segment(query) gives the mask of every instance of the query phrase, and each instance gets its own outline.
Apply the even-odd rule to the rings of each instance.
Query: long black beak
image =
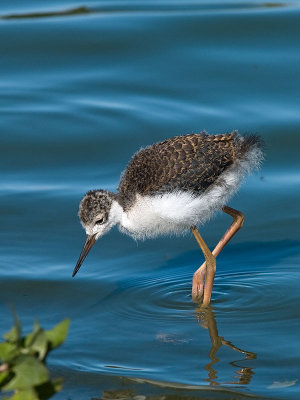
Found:
[[[86,240],[84,244],[80,255],[76,265],[73,271],[72,277],[74,277],[80,268],[85,258],[90,250],[94,244],[96,240],[96,234],[92,235],[87,235]]]

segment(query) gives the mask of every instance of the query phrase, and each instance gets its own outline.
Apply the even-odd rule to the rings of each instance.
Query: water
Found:
[[[300,395],[300,293],[299,201],[300,197],[299,127],[300,55],[299,2],[179,1],[55,1],[49,2],[12,0],[1,5],[0,15],[1,77],[0,83],[1,171],[0,204],[1,224],[0,282],[1,334],[9,328],[11,321],[8,303],[14,304],[27,331],[36,316],[47,329],[67,316],[72,320],[67,342],[49,358],[52,375],[65,377],[64,389],[55,399],[161,399],[162,395],[168,400],[181,398],[222,399],[262,398],[298,399]],[[114,230],[95,245],[75,279],[70,277],[85,237],[76,215],[80,198],[88,189],[102,187],[115,190],[122,171],[131,155],[142,146],[178,134],[202,130],[217,133],[238,129],[242,132],[259,132],[266,141],[266,161],[260,171],[249,177],[230,204],[246,214],[246,224],[219,257],[211,307],[205,312],[190,300],[192,273],[204,260],[192,235],[182,238],[162,238],[138,243]],[[200,229],[211,248],[230,223],[229,217],[220,215]]]

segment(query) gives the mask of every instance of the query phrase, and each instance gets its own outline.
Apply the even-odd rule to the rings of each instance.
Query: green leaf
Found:
[[[8,342],[2,342],[4,343],[0,343],[0,360],[3,362],[8,362],[12,360],[15,356],[19,354],[20,351],[16,345]]]
[[[0,373],[0,388],[1,386],[6,379],[9,375],[10,372],[7,370]]]
[[[45,331],[45,333],[50,344],[51,349],[57,347],[63,343],[67,335],[70,321],[69,319],[65,319],[60,323],[55,326],[52,330],[49,330]]]
[[[34,353],[38,353],[38,357],[41,361],[45,358],[48,348],[48,339],[45,333],[45,332],[40,326],[36,320],[34,324],[33,332],[27,335],[24,342],[25,347],[34,352]]]
[[[9,400],[39,400],[39,399],[34,389],[24,389],[26,390],[21,390],[16,392],[13,396],[8,399]]]
[[[29,355],[25,355],[18,358],[15,365],[12,369],[12,371],[15,375],[14,377],[8,384],[4,386],[3,390],[13,390],[17,389],[21,390],[28,389],[33,386],[41,384],[45,382],[49,379],[49,374],[47,369],[42,362],[41,362],[34,357]]]
[[[38,321],[36,320],[35,319],[33,326],[33,331],[25,337],[25,341],[24,343],[25,347],[29,347],[32,343],[34,341],[35,337],[40,331],[42,328],[40,326]]]
[[[21,338],[20,333],[20,332],[17,326],[13,326],[10,331],[6,332],[3,336],[3,337],[6,341],[11,343],[15,343],[19,342]]]
[[[11,306],[11,310],[13,317],[14,321],[14,325],[9,332],[5,333],[3,336],[4,339],[9,342],[14,343],[20,343],[22,336],[22,331],[21,324],[19,320],[16,312],[13,306]]]
[[[44,359],[48,349],[48,340],[46,335],[44,331],[42,330],[36,335],[35,339],[30,347],[31,350],[37,353],[38,353],[38,357],[41,361],[42,360]]]

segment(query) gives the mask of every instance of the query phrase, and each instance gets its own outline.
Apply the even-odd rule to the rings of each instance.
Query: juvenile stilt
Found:
[[[212,256],[216,257],[235,234],[242,226],[245,218],[243,213],[225,205],[222,209],[223,211],[233,217],[233,221],[231,225],[220,240],[212,252]],[[204,283],[204,279],[207,280],[206,276],[207,270],[207,262],[205,261],[194,274],[193,279],[192,293],[192,297],[194,301],[199,301],[203,294]],[[211,285],[210,281],[208,285]],[[204,305],[204,298],[203,303]]]
[[[126,233],[135,239],[153,238],[162,235],[170,235],[183,233],[191,229],[205,257],[205,263],[194,273],[192,293],[195,300],[204,293],[203,304],[208,305],[210,301],[216,268],[216,257],[230,239],[242,225],[244,217],[242,213],[224,205],[236,191],[245,175],[253,169],[258,167],[263,158],[261,139],[255,135],[242,136],[235,132],[216,135],[209,135],[205,132],[172,137],[144,148],[134,154],[123,173],[116,193],[101,189],[89,191],[80,202],[79,215],[81,223],[85,230],[87,237],[73,272],[73,277],[78,272],[86,256],[96,241],[110,230],[116,224],[122,233]],[[224,212],[232,216],[234,222],[211,253],[195,226],[204,224],[215,210],[219,210],[223,207]]]

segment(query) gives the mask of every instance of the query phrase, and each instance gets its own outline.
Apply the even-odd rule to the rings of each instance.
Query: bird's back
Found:
[[[118,190],[119,201],[125,210],[131,207],[137,192],[141,195],[162,194],[171,191],[187,191],[200,194],[213,184],[224,171],[238,160],[243,158],[248,151],[255,146],[259,145],[259,139],[255,136],[240,136],[236,131],[228,134],[212,135],[201,133],[174,137],[142,149],[133,156],[122,176]]]

